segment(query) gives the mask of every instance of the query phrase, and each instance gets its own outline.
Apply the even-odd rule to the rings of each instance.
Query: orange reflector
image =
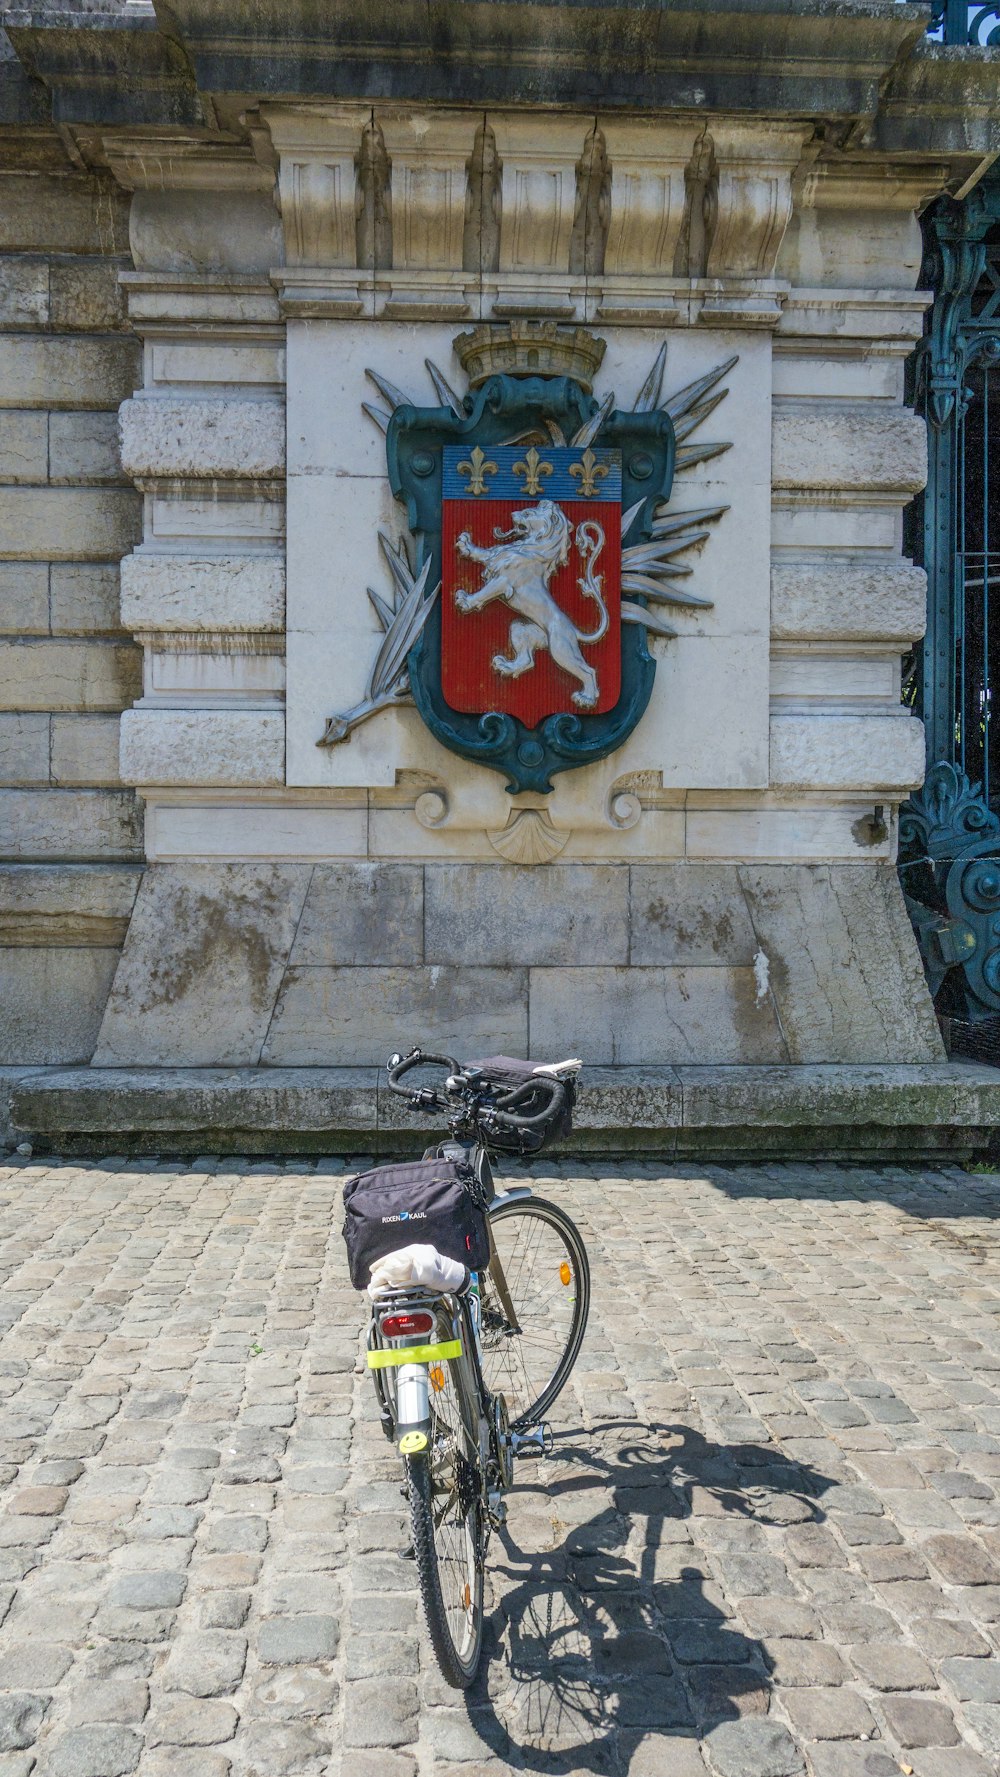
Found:
[[[471,1604],[471,1588],[467,1581],[464,1590],[464,1604],[466,1609],[469,1609]]]
[[[560,1280],[564,1286],[568,1286],[572,1279],[572,1272],[569,1263],[564,1260],[561,1264],[559,1270]]]
[[[439,1392],[445,1387],[445,1373],[443,1369],[440,1365],[433,1365],[429,1371],[429,1377],[431,1384],[435,1391]]]

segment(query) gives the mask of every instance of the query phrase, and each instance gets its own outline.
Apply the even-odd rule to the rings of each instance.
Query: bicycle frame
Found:
[[[458,1395],[475,1403],[477,1436],[468,1425],[466,1431],[475,1452],[480,1475],[480,1492],[488,1518],[497,1515],[497,1500],[510,1466],[511,1453],[498,1447],[502,1437],[508,1436],[496,1422],[496,1400],[485,1383],[470,1297],[441,1295],[411,1286],[380,1293],[369,1322],[367,1362],[375,1383],[384,1431],[405,1457],[428,1450],[432,1428],[431,1408],[432,1366],[447,1363],[466,1368],[465,1380],[458,1379]],[[513,1333],[521,1331],[500,1258],[492,1239],[488,1272]],[[385,1319],[408,1314],[432,1317],[432,1332],[385,1337],[382,1329]],[[489,1207],[489,1214],[509,1203],[532,1197],[531,1187],[517,1186],[496,1195]]]

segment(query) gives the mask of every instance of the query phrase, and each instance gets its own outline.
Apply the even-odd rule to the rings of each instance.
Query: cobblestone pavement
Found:
[[[57,1164],[32,1159],[0,1169],[0,1481],[0,1777],[400,1777],[582,1771],[661,1777],[984,1777],[1000,1768],[1000,1178],[817,1165],[659,1174],[654,1166],[556,1168],[548,1189],[580,1219],[594,1260],[594,1310],[580,1365],[554,1416],[555,1458],[521,1464],[506,1535],[491,1546],[490,1659],[482,1687],[466,1702],[443,1685],[429,1659],[403,1543],[397,1460],[380,1435],[358,1359],[361,1310],[347,1283],[339,1233],[342,1164]]]

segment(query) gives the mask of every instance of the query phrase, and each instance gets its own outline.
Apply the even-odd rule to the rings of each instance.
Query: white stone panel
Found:
[[[285,667],[282,654],[250,646],[211,647],[206,637],[195,636],[185,648],[172,636],[168,647],[158,647],[146,637],[143,708],[155,703],[178,707],[231,704],[235,701],[258,707],[263,703],[284,701]]]
[[[179,554],[159,554],[140,550],[121,562],[121,604],[123,624],[131,630],[184,631],[280,631],[284,625],[285,575],[284,561],[276,556],[254,555],[197,558]]]
[[[757,806],[689,806],[686,813],[686,855],[691,858],[774,861],[890,858],[892,854],[888,826],[884,838],[871,839],[872,800],[862,803],[826,798],[804,797],[784,806],[763,799]]]
[[[160,800],[154,796],[147,800],[145,814],[146,856],[152,861],[175,861],[207,859],[258,859],[317,860],[365,856],[368,851],[368,807],[291,802],[274,805],[257,797],[247,802],[213,802],[209,795],[191,803]]]
[[[459,390],[465,385],[452,353],[453,329],[442,325],[366,324],[303,321],[288,327],[288,783],[303,786],[393,785],[398,770],[431,772],[446,788],[494,777],[438,746],[412,709],[381,712],[334,749],[317,747],[329,716],[353,708],[364,696],[381,633],[366,587],[387,594],[391,585],[376,537],[380,526],[396,538],[405,530],[405,514],[393,502],[386,477],[384,438],[360,410],[362,401],[380,402],[364,371],[369,364],[421,405],[433,401],[423,361],[431,357]],[[769,575],[770,340],[713,329],[710,334],[671,337],[664,388],[666,398],[738,351],[739,361],[725,381],[730,393],[697,436],[734,443],[728,452],[677,476],[670,506],[677,512],[721,504],[729,508],[693,562],[691,588],[712,601],[710,610],[676,613],[680,641],[653,643],[659,663],[650,708],[614,762],[614,771],[655,770],[672,786],[746,787],[766,784]],[[616,390],[619,406],[630,408],[664,337],[659,329],[602,329],[609,345],[596,393]],[[551,803],[556,808],[570,774],[557,780]]]
[[[833,650],[807,644],[802,650],[788,648],[772,654],[770,681],[771,698],[785,705],[821,702],[825,705],[844,705],[860,700],[877,700],[895,706],[900,698],[900,657],[863,649]]]
[[[825,550],[836,551],[841,556],[850,551],[881,551],[886,553],[888,568],[896,567],[902,538],[901,501],[897,495],[886,495],[882,499],[836,493],[816,493],[811,496],[775,493],[771,515],[771,535],[774,548],[802,553]]]
[[[773,716],[771,723],[770,772],[772,786],[841,789],[866,789],[883,794],[902,795],[922,782],[925,769],[923,725],[911,716],[901,713],[888,716]]]
[[[120,409],[122,464],[127,474],[138,480],[154,477],[265,477],[283,473],[285,460],[285,419],[282,406],[277,401],[230,398],[173,400],[145,395],[124,402]]]
[[[772,477],[775,488],[886,490],[910,495],[924,486],[927,468],[926,424],[919,416],[907,411],[885,411],[860,403],[838,408],[826,406],[775,407],[772,437]]]
[[[207,339],[202,342],[154,339],[147,346],[148,381],[153,385],[208,385],[282,387],[285,376],[285,351],[281,344],[263,344],[256,340],[248,343],[222,343],[216,339]]]
[[[779,639],[891,639],[910,642],[923,634],[926,618],[926,576],[924,570],[903,559],[895,562],[778,560],[772,565],[771,588],[772,638]]]
[[[147,495],[145,505],[145,541],[149,544],[160,542],[195,552],[198,545],[215,544],[220,547],[235,544],[242,549],[253,543],[271,547],[284,535],[285,511],[283,500],[245,497],[236,483],[228,485],[234,490],[214,497],[175,498],[157,493]]]
[[[829,350],[815,349],[819,342],[813,342],[814,350],[782,349],[780,341],[776,341],[773,368],[773,393],[776,400],[828,400],[840,402],[848,400],[901,401],[903,393],[903,353],[873,353],[867,342],[857,342],[857,350],[838,349],[835,341],[831,341]]]
[[[121,725],[121,781],[135,785],[271,786],[282,783],[284,770],[284,713],[259,710],[132,710],[124,712]]]

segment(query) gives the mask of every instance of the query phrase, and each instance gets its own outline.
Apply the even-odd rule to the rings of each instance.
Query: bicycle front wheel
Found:
[[[513,1430],[523,1430],[541,1419],[564,1387],[579,1352],[591,1304],[589,1263],[581,1235],[569,1216],[552,1202],[532,1197],[499,1206],[489,1217],[496,1257],[480,1276],[482,1311],[482,1369],[488,1389],[505,1397]]]

